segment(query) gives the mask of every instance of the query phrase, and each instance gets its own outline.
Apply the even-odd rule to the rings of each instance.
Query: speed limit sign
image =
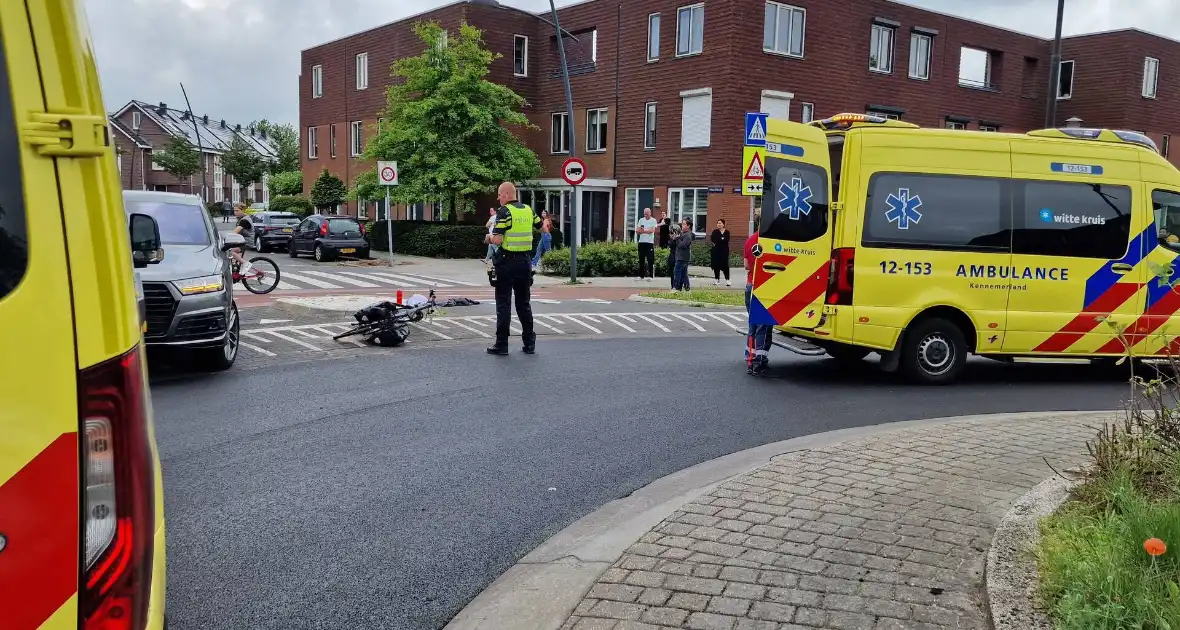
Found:
[[[398,185],[398,173],[396,161],[380,161],[377,165],[379,184],[386,186],[394,186]]]

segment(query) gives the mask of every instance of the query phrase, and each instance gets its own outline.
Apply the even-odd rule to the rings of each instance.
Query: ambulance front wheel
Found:
[[[915,322],[905,334],[901,357],[902,367],[908,377],[919,383],[929,385],[942,385],[951,383],[957,380],[964,369],[968,352],[965,336],[958,326],[942,318],[929,318]]]

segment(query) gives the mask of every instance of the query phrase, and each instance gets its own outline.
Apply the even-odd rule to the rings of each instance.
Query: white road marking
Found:
[[[460,321],[454,320],[450,320],[449,323],[474,333],[479,336],[490,338],[492,336],[487,333],[466,324]]]
[[[289,332],[296,333],[305,338],[310,338],[314,339],[318,338],[318,337],[307,332],[303,329],[299,328],[293,328]]]
[[[276,354],[257,346],[247,343],[239,341],[239,346],[246,348],[263,355],[272,357],[276,356]]]
[[[565,334],[563,331],[549,324],[542,318],[547,316],[540,315],[534,316],[534,324],[542,326],[554,331],[557,334]]]
[[[710,313],[709,315],[714,319],[719,322],[725,326],[732,326],[732,323],[721,317],[720,314]]]
[[[268,333],[278,338],[304,347],[316,351],[322,351],[323,349],[314,345],[293,338],[286,335],[281,332],[270,330]]]
[[[241,331],[241,334],[249,337],[257,341],[264,343],[271,343],[272,340],[269,339],[252,331]]]
[[[297,286],[286,282],[281,280],[278,284],[277,287],[278,290],[302,290],[302,287]],[[287,276],[284,272],[283,277]]]
[[[427,321],[434,326],[445,330],[449,328],[443,321],[432,318]]]
[[[648,322],[655,326],[667,334],[671,332],[668,328],[643,314],[636,314],[636,317]]]
[[[695,313],[690,313],[691,317],[698,320],[699,321],[708,321],[708,319],[703,315]]]
[[[596,317],[601,315],[595,314],[597,315],[583,314],[578,314],[579,316],[584,318],[588,320],[593,323],[600,323]]]
[[[560,300],[544,299],[533,299],[530,301],[534,302],[548,304],[560,304],[561,302]]]
[[[672,320],[671,318],[661,313],[652,313],[654,316],[662,320],[667,322],[671,322]]]
[[[452,284],[448,284],[438,280],[402,274],[395,274],[401,277],[408,279],[416,284],[420,284],[424,286],[433,286],[439,288],[449,288],[453,286]]]
[[[465,318],[471,322],[482,326],[486,326],[491,325],[482,319],[483,316],[469,316]]]
[[[415,274],[416,276],[434,281],[435,282],[444,282],[462,286],[477,287],[487,286],[486,284],[472,283],[453,279],[441,278],[423,274]]]
[[[602,331],[578,319],[574,315],[568,314],[563,314],[561,316],[590,330],[596,334],[603,334]]]
[[[275,324],[282,323],[288,323],[294,320],[284,319],[263,319],[259,321],[259,325]]]
[[[354,277],[359,278],[362,280],[370,280],[374,282],[384,282],[384,283],[404,288],[404,283],[396,282],[381,275],[376,273],[368,274],[362,274],[354,272],[341,272],[337,272],[337,273]]]
[[[581,298],[576,301],[582,302],[602,304],[609,304],[612,302],[596,298]]]
[[[683,321],[689,324],[694,327],[701,332],[705,332],[705,329],[698,324],[680,314],[674,314],[674,317]]]
[[[309,274],[335,281],[341,282],[363,288],[378,288],[381,286],[370,282],[345,277],[341,274],[324,272],[320,271],[304,270],[303,273]]]
[[[417,329],[423,330],[442,339],[447,340],[453,340],[453,338],[443,333],[436,331],[429,327],[421,325],[413,325],[414,329],[419,330]]]
[[[426,287],[430,286],[430,282],[420,281],[411,281],[406,278],[382,272],[374,272],[368,275],[374,278],[401,288],[411,288]]]
[[[297,282],[310,285],[314,287],[330,289],[339,289],[344,287],[317,279],[295,274],[288,272],[283,272],[282,276]]]
[[[618,326],[631,333],[636,333],[637,331],[626,324],[616,320],[609,315],[602,315],[603,319],[608,321]]]
[[[745,322],[748,318],[742,314],[736,313],[723,312],[719,314],[739,322]]]
[[[633,319],[629,316],[625,314],[617,314],[618,317],[622,319],[631,323],[636,323],[635,319]]]

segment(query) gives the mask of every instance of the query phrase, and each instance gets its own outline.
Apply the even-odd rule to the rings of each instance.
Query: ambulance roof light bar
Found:
[[[1027,133],[1032,137],[1065,138],[1140,145],[1149,149],[1158,154],[1159,150],[1155,142],[1145,135],[1135,131],[1092,128],[1067,128],[1038,129]]]
[[[822,120],[814,120],[807,124],[826,130],[845,130],[859,124],[864,125],[878,125],[897,128],[919,128],[915,124],[889,119],[884,116],[873,114],[841,113]]]

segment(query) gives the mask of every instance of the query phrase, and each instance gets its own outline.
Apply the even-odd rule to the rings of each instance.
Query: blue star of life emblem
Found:
[[[1051,211],[1047,209],[1042,209],[1039,214],[1040,218],[1043,222],[1053,222],[1053,216]]]
[[[792,220],[797,220],[803,215],[809,215],[812,207],[808,200],[812,197],[812,192],[809,186],[805,186],[800,177],[793,177],[789,186],[785,181],[781,184],[779,190],[780,198],[778,203],[780,212],[787,213]]]
[[[886,217],[889,222],[896,222],[898,229],[905,230],[909,228],[911,224],[918,224],[923,216],[917,209],[923,204],[918,195],[911,196],[909,189],[902,188],[895,194],[891,193],[886,200],[889,209],[886,213]]]

